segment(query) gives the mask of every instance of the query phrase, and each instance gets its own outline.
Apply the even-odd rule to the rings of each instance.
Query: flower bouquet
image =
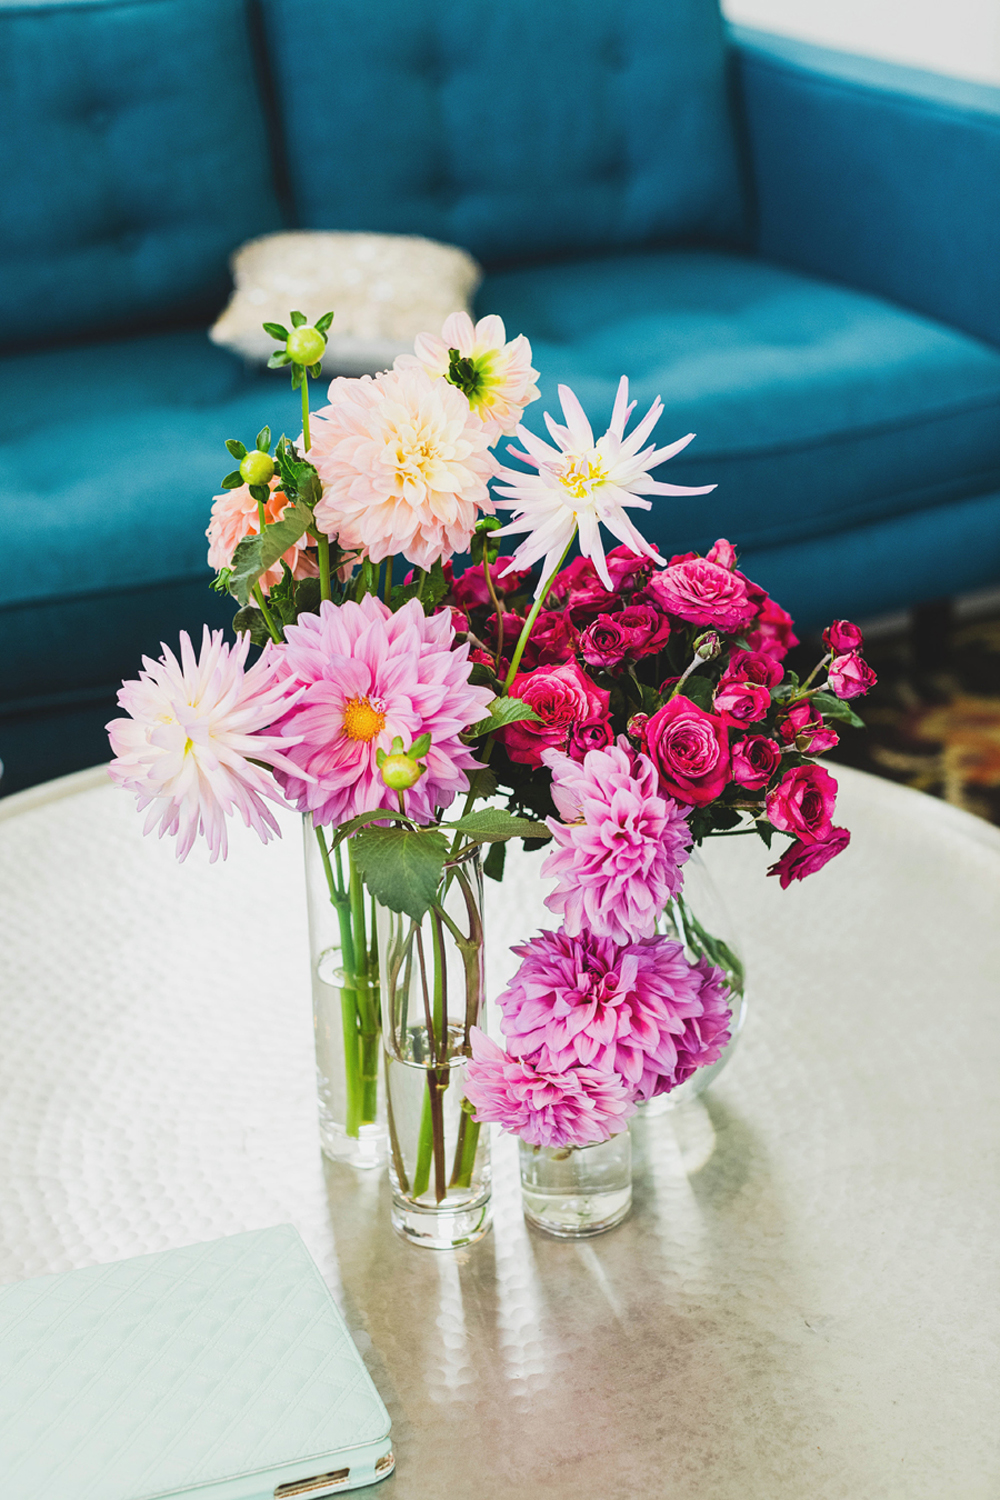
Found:
[[[527,1153],[591,1164],[614,1141],[612,1166],[597,1172],[615,1205],[583,1216],[588,1233],[627,1210],[626,1122],[639,1103],[667,1093],[721,1058],[744,975],[731,945],[700,922],[683,895],[689,853],[708,836],[787,834],[793,841],[771,869],[785,885],[818,869],[849,842],[833,821],[835,783],[813,758],[836,742],[835,721],[858,722],[848,702],[872,683],[855,626],[837,621],[826,634],[827,655],[803,683],[781,663],[795,639],[789,616],[739,571],[733,546],[720,540],[706,556],[661,557],[628,516],[657,496],[709,493],[655,481],[650,473],[690,442],[646,443],[663,409],[658,399],[629,433],[633,409],[623,377],[607,431],[597,439],[574,393],[560,386],[564,425],[545,417],[554,447],[530,433],[519,419],[538,394],[527,339],[507,340],[502,320],[456,314],[380,376],[333,380],[319,409],[309,407],[332,313],[311,326],[293,312],[290,327],[265,324],[303,402],[301,435],[226,444],[237,466],[222,482],[207,529],[217,588],[235,597],[237,645],[206,629],[199,654],[186,635],[118,694],[127,716],[111,722],[112,778],[135,793],[149,829],[176,835],[182,860],[201,833],[213,859],[226,854],[226,818],[235,811],[265,842],[280,829],[269,803],[299,809],[320,894],[310,905],[322,982],[334,997],[324,1147],[360,1165],[376,1164],[386,1139],[397,1230],[433,1247],[470,1242],[489,1227],[488,1120],[519,1134]],[[562,923],[515,948],[522,965],[499,1001],[506,1053],[485,1033],[482,874],[502,880],[509,839],[549,850],[542,872],[555,882],[546,904]],[[506,464],[494,452],[502,435],[519,439]],[[509,556],[499,555],[504,535],[522,538]],[[620,544],[606,554],[600,526]],[[368,1139],[368,1154],[339,1149]]]

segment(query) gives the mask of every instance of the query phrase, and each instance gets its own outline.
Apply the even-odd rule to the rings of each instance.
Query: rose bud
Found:
[[[695,638],[693,647],[694,653],[700,660],[705,661],[713,660],[721,654],[722,648],[722,643],[718,634],[713,631],[707,631]]]
[[[755,683],[723,678],[715,694],[714,711],[723,715],[727,722],[737,727],[743,727],[761,720],[770,708],[771,700],[769,688]]]
[[[751,682],[770,687],[778,686],[784,674],[784,670],[779,661],[763,652],[738,649],[733,650],[722,680],[738,680]]]
[[[846,654],[835,657],[828,668],[828,686],[838,698],[849,699],[866,694],[877,681],[876,674],[860,656],[853,651]]]
[[[649,721],[649,716],[644,713],[640,712],[631,716],[627,723],[626,729],[629,736],[641,742],[644,740],[646,726]]]
[[[725,539],[718,539],[706,555],[706,560],[717,564],[731,571],[735,570],[737,559],[736,549]]]
[[[614,737],[610,719],[605,718],[574,725],[571,731],[566,752],[575,761],[582,762],[588,751],[604,749],[613,742]]]
[[[858,626],[848,621],[835,620],[823,633],[823,643],[833,654],[841,654],[860,650],[863,643],[863,635]]]
[[[819,755],[839,744],[839,737],[835,730],[827,724],[812,703],[800,702],[792,707],[779,725],[780,736],[786,745],[793,744],[801,753]]]

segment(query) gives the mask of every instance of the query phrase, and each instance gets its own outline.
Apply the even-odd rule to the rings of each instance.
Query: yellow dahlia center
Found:
[[[570,455],[559,478],[562,485],[574,499],[583,500],[590,498],[593,488],[605,482],[608,476],[600,457],[591,455],[586,458]]]
[[[353,740],[370,741],[381,732],[385,724],[385,714],[378,699],[372,701],[368,697],[347,699],[344,711],[344,733]]]

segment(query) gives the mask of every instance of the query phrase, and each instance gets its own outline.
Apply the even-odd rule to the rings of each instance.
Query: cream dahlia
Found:
[[[471,367],[471,387],[465,387],[470,406],[485,426],[493,444],[502,434],[513,435],[526,406],[540,396],[535,382],[539,373],[531,367],[531,345],[523,334],[508,342],[503,321],[498,315],[486,316],[474,325],[468,313],[463,311],[451,314],[444,323],[440,337],[424,332],[416,337],[414,355],[397,356],[394,367],[398,370],[421,367],[434,378],[448,377],[453,348]]]
[[[284,756],[291,743],[264,732],[286,707],[295,687],[277,678],[274,655],[267,650],[250,669],[244,668],[251,638],[244,634],[233,648],[223,643],[222,631],[211,632],[205,626],[200,656],[196,658],[188,633],[180,633],[180,662],[167,647],[158,661],[143,657],[144,670],[138,679],[124,682],[117,701],[130,717],[112,721],[106,726],[116,758],[110,765],[111,779],[135,793],[140,811],[149,807],[144,830],[147,834],[159,823],[159,834],[178,835],[177,857],[183,861],[200,832],[209,842],[212,862],[229,852],[225,818],[236,810],[265,843],[281,830],[264,799],[284,803],[271,775],[259,763],[296,769]]]
[[[214,498],[209,526],[206,532],[209,542],[208,565],[217,571],[230,566],[237,545],[246,535],[256,535],[259,530],[259,512],[257,503],[250,494],[248,485],[243,485],[235,489],[226,491]],[[296,580],[317,575],[318,569],[315,557],[306,550],[311,540],[304,536],[282,556]],[[289,502],[274,478],[271,483],[271,494],[265,505],[265,521],[269,524],[281,519]],[[279,562],[264,572],[259,580],[266,595],[282,578],[282,568]]]
[[[590,424],[575,394],[567,386],[558,386],[566,427],[560,426],[545,412],[545,422],[558,447],[551,447],[519,424],[516,432],[526,451],[508,450],[539,471],[530,475],[501,465],[499,475],[508,485],[496,492],[508,498],[498,504],[515,512],[515,518],[496,534],[528,533],[516,550],[507,570],[529,568],[540,558],[545,558],[536,596],[542,592],[578,531],[580,552],[590,559],[609,593],[614,587],[605,557],[599,522],[635,553],[645,555],[661,566],[666,561],[642,537],[626,513],[627,508],[651,509],[651,502],[639,496],[705,494],[716,486],[690,488],[652,481],[648,472],[683,449],[695,436],[691,433],[664,448],[640,448],[664,410],[659,397],[627,439],[624,431],[636,403],[628,403],[628,380],[621,378],[608,431],[596,441]]]
[[[329,386],[329,404],[312,417],[310,459],[316,466],[325,490],[314,511],[318,526],[346,550],[364,552],[376,563],[399,552],[420,569],[467,549],[480,511],[493,512],[486,482],[497,472],[487,433],[460,390],[418,368],[353,379],[337,378]]]
[[[290,687],[299,690],[288,714],[275,728],[289,737],[286,767],[278,776],[288,798],[301,811],[310,811],[317,826],[338,825],[354,816],[384,806],[392,796],[383,785],[377,762],[379,748],[388,752],[396,735],[408,745],[426,733],[433,743],[423,758],[428,770],[405,796],[406,813],[416,821],[430,822],[436,808],[445,808],[469,785],[465,771],[479,764],[459,738],[461,731],[484,716],[493,693],[469,684],[468,644],[453,650],[454,632],[450,611],[426,618],[419,603],[412,599],[394,614],[372,594],[355,603],[322,603],[319,615],[306,614],[286,630],[286,643],[279,653]]]

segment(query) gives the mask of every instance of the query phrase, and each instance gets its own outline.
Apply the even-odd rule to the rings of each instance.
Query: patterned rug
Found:
[[[905,783],[1000,825],[1000,613],[1000,609],[985,617],[955,621],[948,636],[934,635],[923,650],[910,632],[868,636],[864,654],[880,677],[875,690],[855,705],[867,723],[864,732],[845,728],[839,745],[828,758]],[[812,665],[816,652],[803,647],[793,654]]]

